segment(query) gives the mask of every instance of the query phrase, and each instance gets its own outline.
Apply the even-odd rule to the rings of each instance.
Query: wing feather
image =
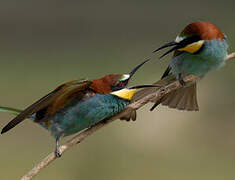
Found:
[[[71,98],[73,94],[78,93],[81,98],[83,94],[84,94],[86,89],[90,86],[92,82],[87,80],[83,81],[79,80],[76,80],[65,83],[58,87],[56,89],[40,99],[28,107],[24,110],[17,116],[11,121],[2,129],[1,134],[2,134],[8,131],[27,118],[33,114],[39,112],[37,111],[46,110],[43,108],[48,108],[55,111],[54,108],[58,108],[65,102],[67,97]],[[53,108],[49,108],[49,107],[53,107]]]

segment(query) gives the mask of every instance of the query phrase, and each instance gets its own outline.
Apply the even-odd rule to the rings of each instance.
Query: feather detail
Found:
[[[55,103],[55,105],[57,108],[61,105],[60,101],[56,100],[56,99],[61,97],[62,96],[64,97],[63,93],[67,94],[67,98],[70,95],[74,94],[74,92],[78,92],[79,91],[84,90],[89,87],[89,85],[93,82],[89,81],[82,81],[74,80],[76,81],[71,81],[62,85],[58,87],[53,91],[34,103],[28,107],[24,110],[11,121],[3,128],[1,134],[5,133],[6,132],[14,127],[25,119],[27,118],[33,114],[41,111],[44,111],[44,115],[48,115],[46,113],[49,107],[52,106],[53,108],[53,103]],[[55,109],[51,109],[52,111]],[[47,110],[43,109],[46,108]],[[37,118],[36,121],[38,121]]]
[[[190,86],[181,88],[166,95],[162,100],[161,104],[164,105],[165,105],[171,108],[175,108],[179,110],[196,111],[200,110],[199,109],[197,101],[196,88],[196,83],[195,83],[191,85]]]
[[[80,82],[69,84],[71,85],[65,84],[61,89],[58,93],[58,94],[51,105],[47,108],[47,115],[51,115],[58,111],[75,99],[82,99],[85,95],[86,94],[88,89],[91,84],[91,81],[81,81],[83,82],[78,81]]]
[[[187,87],[183,87],[164,96],[160,99],[156,99],[154,98],[150,101],[154,103],[154,106],[149,110],[152,110],[160,104],[181,110],[196,111],[200,110],[199,109],[197,101],[196,83],[193,84]],[[168,75],[168,76],[161,80],[157,81],[154,85],[158,85],[160,87],[153,88],[148,88],[138,91],[134,96],[132,101],[136,101],[150,94],[155,92],[161,87],[163,87],[174,81],[175,81],[175,79],[172,75]]]

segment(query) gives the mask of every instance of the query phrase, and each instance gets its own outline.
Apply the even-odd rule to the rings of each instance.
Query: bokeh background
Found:
[[[161,61],[157,60],[160,54],[152,55],[151,51],[174,38],[188,23],[199,20],[210,21],[216,24],[227,34],[230,45],[230,52],[235,50],[234,0],[194,1],[175,1],[167,0],[133,1],[129,0],[117,1],[108,0],[92,1],[79,0],[75,1],[49,0],[45,1],[13,0],[2,0],[0,7],[0,105],[24,108],[50,91],[63,82],[83,77],[92,79],[110,73],[127,73],[136,65],[149,56],[153,56],[152,61],[147,64],[138,72],[131,84],[151,83],[159,79],[168,64],[170,56]],[[102,129],[68,152],[61,158],[42,171],[35,179],[75,180],[80,179],[88,180],[93,179],[99,180],[110,179],[116,180],[145,179],[172,180],[219,180],[223,179],[230,180],[235,178],[235,90],[234,77],[235,61],[230,61],[227,66],[219,71],[209,73],[198,85],[198,96],[200,107],[200,112],[182,112],[161,106],[154,112],[149,112],[150,104],[138,111],[138,118],[136,122],[122,122],[117,120],[107,127]],[[54,149],[54,140],[47,131],[27,120],[10,132],[0,137],[0,180],[18,179],[50,152]],[[0,127],[2,128],[13,116],[0,113]]]

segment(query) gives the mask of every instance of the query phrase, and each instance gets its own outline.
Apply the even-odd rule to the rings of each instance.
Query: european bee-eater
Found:
[[[56,138],[56,148],[55,152],[57,156],[61,156],[58,150],[58,142],[60,138],[73,134],[87,128],[120,112],[129,104],[132,97],[135,92],[135,88],[128,89],[127,86],[130,79],[135,73],[147,60],[136,67],[128,74],[121,75],[117,74],[113,74],[107,75],[100,79],[88,80],[76,80],[65,83],[61,85],[51,92],[22,111],[12,108],[4,107],[0,107],[0,111],[7,112],[17,115],[14,119],[7,124],[2,130],[1,135],[14,127],[25,119],[28,118],[32,120],[51,132],[52,136]],[[135,120],[136,117],[135,110],[132,114],[124,119],[131,119]]]
[[[196,82],[185,86],[185,82],[183,81],[183,77],[189,75],[197,75],[202,77],[210,71],[215,69],[219,69],[225,65],[225,60],[228,54],[227,53],[228,46],[226,37],[217,26],[211,23],[207,22],[195,22],[186,26],[181,33],[177,36],[175,40],[162,46],[154,51],[155,52],[165,48],[173,46],[172,48],[161,56],[161,58],[169,53],[174,51],[174,54],[168,67],[164,73],[161,80],[155,84],[162,85],[166,85],[168,80],[172,75],[178,79],[182,86],[183,87],[170,93],[166,95],[159,101],[155,102],[154,106],[150,109],[152,110],[159,104],[165,105],[171,108],[176,108],[180,110],[196,111],[200,110],[199,109],[197,101],[196,88]],[[142,90],[144,94],[149,92],[148,88],[147,91]],[[139,96],[143,96],[140,91],[138,95]]]

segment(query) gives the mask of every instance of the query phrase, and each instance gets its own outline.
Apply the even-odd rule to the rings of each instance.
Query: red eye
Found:
[[[123,82],[120,82],[120,86],[123,86]]]

